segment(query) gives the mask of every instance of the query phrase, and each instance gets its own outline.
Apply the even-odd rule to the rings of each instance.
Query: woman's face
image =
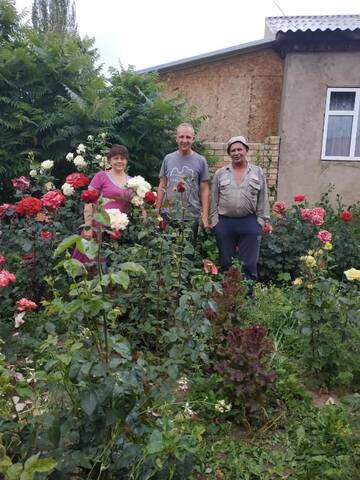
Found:
[[[128,161],[128,159],[127,158],[120,155],[115,155],[110,158],[111,165],[113,170],[118,173],[121,173],[125,171]]]

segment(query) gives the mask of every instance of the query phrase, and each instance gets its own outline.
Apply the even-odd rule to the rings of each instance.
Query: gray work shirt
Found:
[[[214,227],[218,222],[218,214],[222,215],[237,218],[246,216],[252,214],[256,214],[259,224],[262,225],[269,220],[269,206],[265,173],[261,168],[255,165],[248,164],[245,174],[240,184],[237,183],[232,166],[226,166],[221,168],[216,171],[212,182],[210,214],[210,222]]]
[[[200,183],[209,180],[208,168],[206,158],[194,152],[188,155],[181,155],[176,151],[165,156],[160,170],[159,177],[167,177],[167,182],[166,197],[163,206],[163,210],[169,213],[172,218],[181,219],[184,215],[184,219],[191,219],[199,218],[201,209],[200,188]],[[181,194],[176,191],[176,187],[179,182],[185,183],[185,191]]]

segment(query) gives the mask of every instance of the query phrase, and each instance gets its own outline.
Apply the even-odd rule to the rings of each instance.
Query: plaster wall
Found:
[[[195,105],[199,113],[207,116],[199,133],[201,139],[210,142],[225,142],[232,136],[241,134],[245,136],[252,142],[263,142],[266,137],[278,134],[278,124],[282,83],[283,60],[268,47],[258,51],[239,54],[218,60],[160,73],[160,80],[165,82],[167,94],[172,95],[182,91],[190,105]]]
[[[360,199],[360,162],[354,161],[345,161],[321,160],[321,155],[327,87],[360,87],[360,52],[323,52],[319,53],[290,53],[286,56],[282,97],[280,133],[281,140],[278,179],[278,199],[290,202],[294,194],[303,193],[313,202],[320,198],[321,193],[326,192],[330,183],[335,185],[334,194],[339,193],[347,204],[353,203]]]

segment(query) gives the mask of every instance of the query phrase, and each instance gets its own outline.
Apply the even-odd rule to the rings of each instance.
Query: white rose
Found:
[[[54,165],[54,161],[50,160],[46,160],[41,163],[41,167],[43,171],[50,170],[52,169]]]
[[[118,209],[107,209],[106,211],[108,214],[110,218],[110,224],[112,229],[117,230],[124,230],[127,226],[129,224],[129,220],[127,214],[123,213]]]
[[[94,137],[92,135],[88,135],[87,140],[89,141],[93,141]]]
[[[86,148],[83,144],[79,144],[77,148],[77,152],[79,156],[80,154],[85,153],[86,149]]]
[[[111,167],[111,163],[108,161],[107,157],[104,156],[103,158],[102,156],[99,162],[99,166],[104,169],[110,169]]]
[[[103,157],[101,155],[97,154],[95,157],[95,160],[100,161]]]
[[[79,168],[84,168],[88,165],[87,164],[85,161],[83,156],[79,155],[77,155],[74,159],[74,164]]]
[[[69,196],[73,195],[73,194],[75,190],[73,186],[67,183],[64,183],[61,188],[65,196]]]
[[[106,139],[107,135],[107,133],[105,132],[103,132],[99,134],[100,138],[105,139]]]
[[[143,199],[140,196],[136,195],[131,199],[131,203],[135,206],[138,207],[142,206],[144,202],[143,203]]]
[[[74,157],[74,154],[70,152],[66,155],[66,160],[70,162],[73,161]]]
[[[37,170],[33,169],[31,171],[30,169],[29,175],[32,177],[36,177],[37,175]]]
[[[55,187],[53,183],[51,182],[47,182],[44,186],[45,190],[48,191],[53,190]]]

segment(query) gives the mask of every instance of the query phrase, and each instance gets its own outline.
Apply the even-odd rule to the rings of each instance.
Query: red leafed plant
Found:
[[[273,349],[272,341],[267,337],[267,331],[264,326],[258,325],[253,327],[242,328],[238,326],[234,326],[230,328],[218,339],[221,341],[216,354],[222,359],[215,364],[215,369],[222,377],[225,389],[233,400],[233,403],[243,406],[245,417],[253,416],[257,413],[261,406],[265,404],[268,391],[274,386],[275,378],[275,373],[269,369],[269,355]]]

